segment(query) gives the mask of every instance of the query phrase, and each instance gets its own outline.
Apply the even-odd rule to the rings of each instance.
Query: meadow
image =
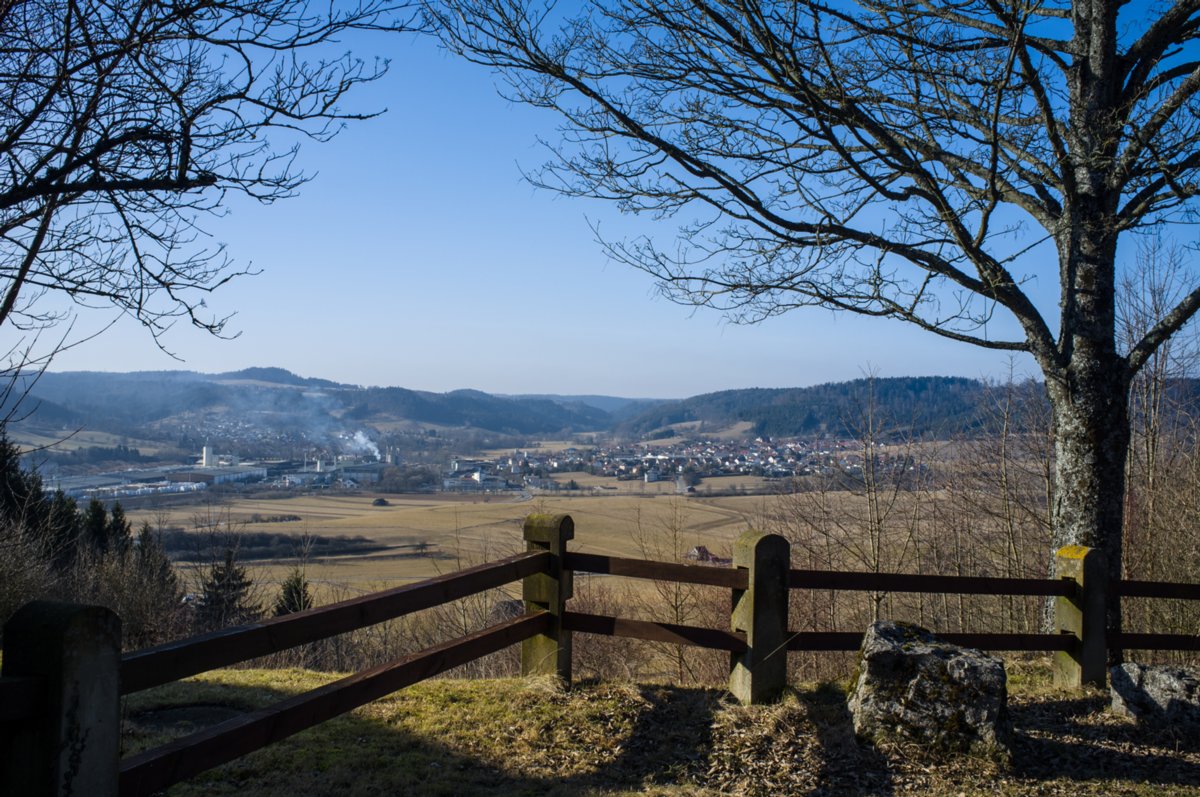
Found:
[[[769,496],[681,497],[672,493],[615,493],[604,495],[514,497],[510,495],[462,496],[443,494],[428,496],[399,496],[365,492],[353,494],[324,493],[277,499],[239,497],[226,502],[137,509],[128,513],[136,527],[146,520],[156,526],[184,528],[221,535],[242,530],[293,535],[299,553],[304,535],[365,537],[388,546],[387,550],[364,555],[326,557],[309,561],[306,570],[318,591],[361,593],[401,585],[524,550],[520,529],[526,515],[536,512],[571,514],[577,532],[571,548],[581,552],[674,560],[696,545],[705,545],[717,556],[728,556],[737,535],[748,528],[774,498]],[[245,562],[253,577],[260,583],[279,583],[293,566],[294,560]],[[254,517],[297,516],[302,519],[283,522],[249,522]],[[378,497],[387,501],[387,506],[375,506]]]

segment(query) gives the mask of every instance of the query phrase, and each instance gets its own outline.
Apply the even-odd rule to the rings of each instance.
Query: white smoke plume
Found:
[[[363,431],[360,430],[355,432],[353,436],[350,440],[352,450],[368,452],[378,460],[381,458],[379,448]]]

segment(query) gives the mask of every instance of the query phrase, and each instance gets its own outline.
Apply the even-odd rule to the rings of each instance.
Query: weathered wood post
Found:
[[[1059,578],[1069,580],[1077,584],[1077,594],[1073,597],[1057,597],[1055,601],[1056,626],[1060,633],[1073,635],[1078,642],[1070,652],[1057,651],[1054,656],[1054,681],[1056,685],[1072,687],[1090,685],[1103,688],[1106,684],[1107,668],[1106,633],[1106,610],[1108,579],[1105,557],[1101,550],[1078,546],[1066,546],[1056,551],[1055,572]]]
[[[0,794],[34,797],[76,795],[116,797],[118,782],[120,713],[119,673],[121,624],[118,615],[103,607],[36,601],[22,606],[4,627],[3,676],[43,678],[45,689],[41,714],[14,737],[4,754],[3,774],[0,778]]]
[[[745,632],[747,637],[747,651],[732,654],[729,690],[742,704],[761,704],[777,701],[786,685],[787,666],[788,576],[790,564],[790,544],[780,535],[746,531],[735,543],[733,566],[748,570],[748,589],[733,591],[732,630]]]
[[[562,627],[566,601],[572,596],[573,574],[562,567],[567,541],[574,537],[572,518],[568,515],[531,514],[524,521],[524,535],[528,551],[548,551],[552,557],[549,572],[530,575],[523,580],[522,591],[527,611],[547,610],[552,617],[552,628],[545,634],[537,635],[522,642],[521,666],[523,675],[555,675],[566,685],[570,686],[572,649],[570,632]]]

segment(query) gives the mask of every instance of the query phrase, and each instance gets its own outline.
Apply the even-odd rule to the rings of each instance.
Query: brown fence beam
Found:
[[[742,570],[701,565],[691,565],[611,556],[568,552],[565,559],[565,566],[573,571],[701,585],[717,586],[733,589],[745,589],[747,584],[746,572]]]
[[[1063,651],[1072,649],[1076,643],[1072,636],[1053,634],[987,633],[948,633],[934,632],[938,638],[957,645],[985,650],[1006,651]],[[824,651],[857,651],[861,646],[863,634],[859,632],[802,632],[791,632],[787,644],[788,650],[813,652]]]
[[[1143,650],[1158,650],[1195,651],[1200,650],[1200,635],[1151,633],[1108,633],[1108,643],[1110,647],[1122,649]]]
[[[1200,600],[1200,584],[1176,583],[1133,580],[1120,580],[1112,582],[1110,588],[1111,592],[1124,597],[1143,597],[1194,600]]]
[[[1074,596],[1075,587],[1074,583],[1053,579],[928,575],[791,569],[789,573],[789,587],[795,589],[830,589],[854,591],[901,592],[944,594],[1019,595],[1024,596]]]
[[[731,631],[666,623],[633,620],[608,616],[583,613],[567,612],[563,624],[572,631],[606,636],[610,636],[686,645],[703,648],[741,652],[746,649],[746,635]]]
[[[152,794],[221,764],[235,759],[410,685],[499,650],[546,630],[551,621],[546,614],[523,616],[384,665],[348,677],[322,687],[228,721],[154,749],[126,758],[120,765],[120,797],[139,797]]]
[[[1073,650],[1077,643],[1071,636],[1062,634],[987,633],[936,633],[939,638],[956,645],[994,651],[1041,651],[1048,652]]]
[[[362,596],[337,603],[208,634],[126,654],[121,661],[121,693],[127,694],[218,668],[369,626],[507,584],[546,570],[552,561],[547,553],[522,553],[501,560],[385,591]]]
[[[787,650],[792,651],[825,652],[830,651],[855,651],[860,649],[864,634],[860,632],[802,632],[789,632],[787,643]]]

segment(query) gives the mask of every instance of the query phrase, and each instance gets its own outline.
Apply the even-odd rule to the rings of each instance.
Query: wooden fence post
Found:
[[[521,651],[521,669],[523,675],[555,675],[568,687],[571,682],[571,633],[562,627],[566,601],[572,596],[573,579],[571,571],[563,569],[562,564],[567,542],[574,537],[572,518],[568,515],[531,514],[526,518],[523,529],[528,551],[548,551],[552,556],[549,572],[530,575],[523,580],[522,591],[527,611],[547,610],[552,616],[551,631],[524,640]]]
[[[1106,633],[1107,569],[1104,555],[1101,550],[1078,546],[1066,546],[1056,551],[1055,572],[1059,578],[1073,581],[1078,587],[1075,597],[1057,597],[1055,603],[1056,626],[1059,632],[1075,636],[1079,643],[1069,652],[1056,652],[1054,656],[1054,683],[1059,686],[1076,687],[1087,685],[1103,688],[1106,684],[1107,668]]]
[[[45,691],[40,715],[14,735],[4,754],[3,774],[0,778],[0,793],[33,797],[75,795],[116,797],[118,784],[120,715],[119,669],[121,625],[119,617],[105,607],[34,601],[20,608],[4,627],[3,676],[35,676],[44,679]]]
[[[790,565],[790,544],[780,535],[746,531],[735,543],[733,566],[748,570],[748,589],[733,591],[732,630],[745,632],[747,637],[747,651],[732,654],[729,690],[742,704],[760,704],[772,702],[779,698],[786,684],[787,671],[788,573]]]

